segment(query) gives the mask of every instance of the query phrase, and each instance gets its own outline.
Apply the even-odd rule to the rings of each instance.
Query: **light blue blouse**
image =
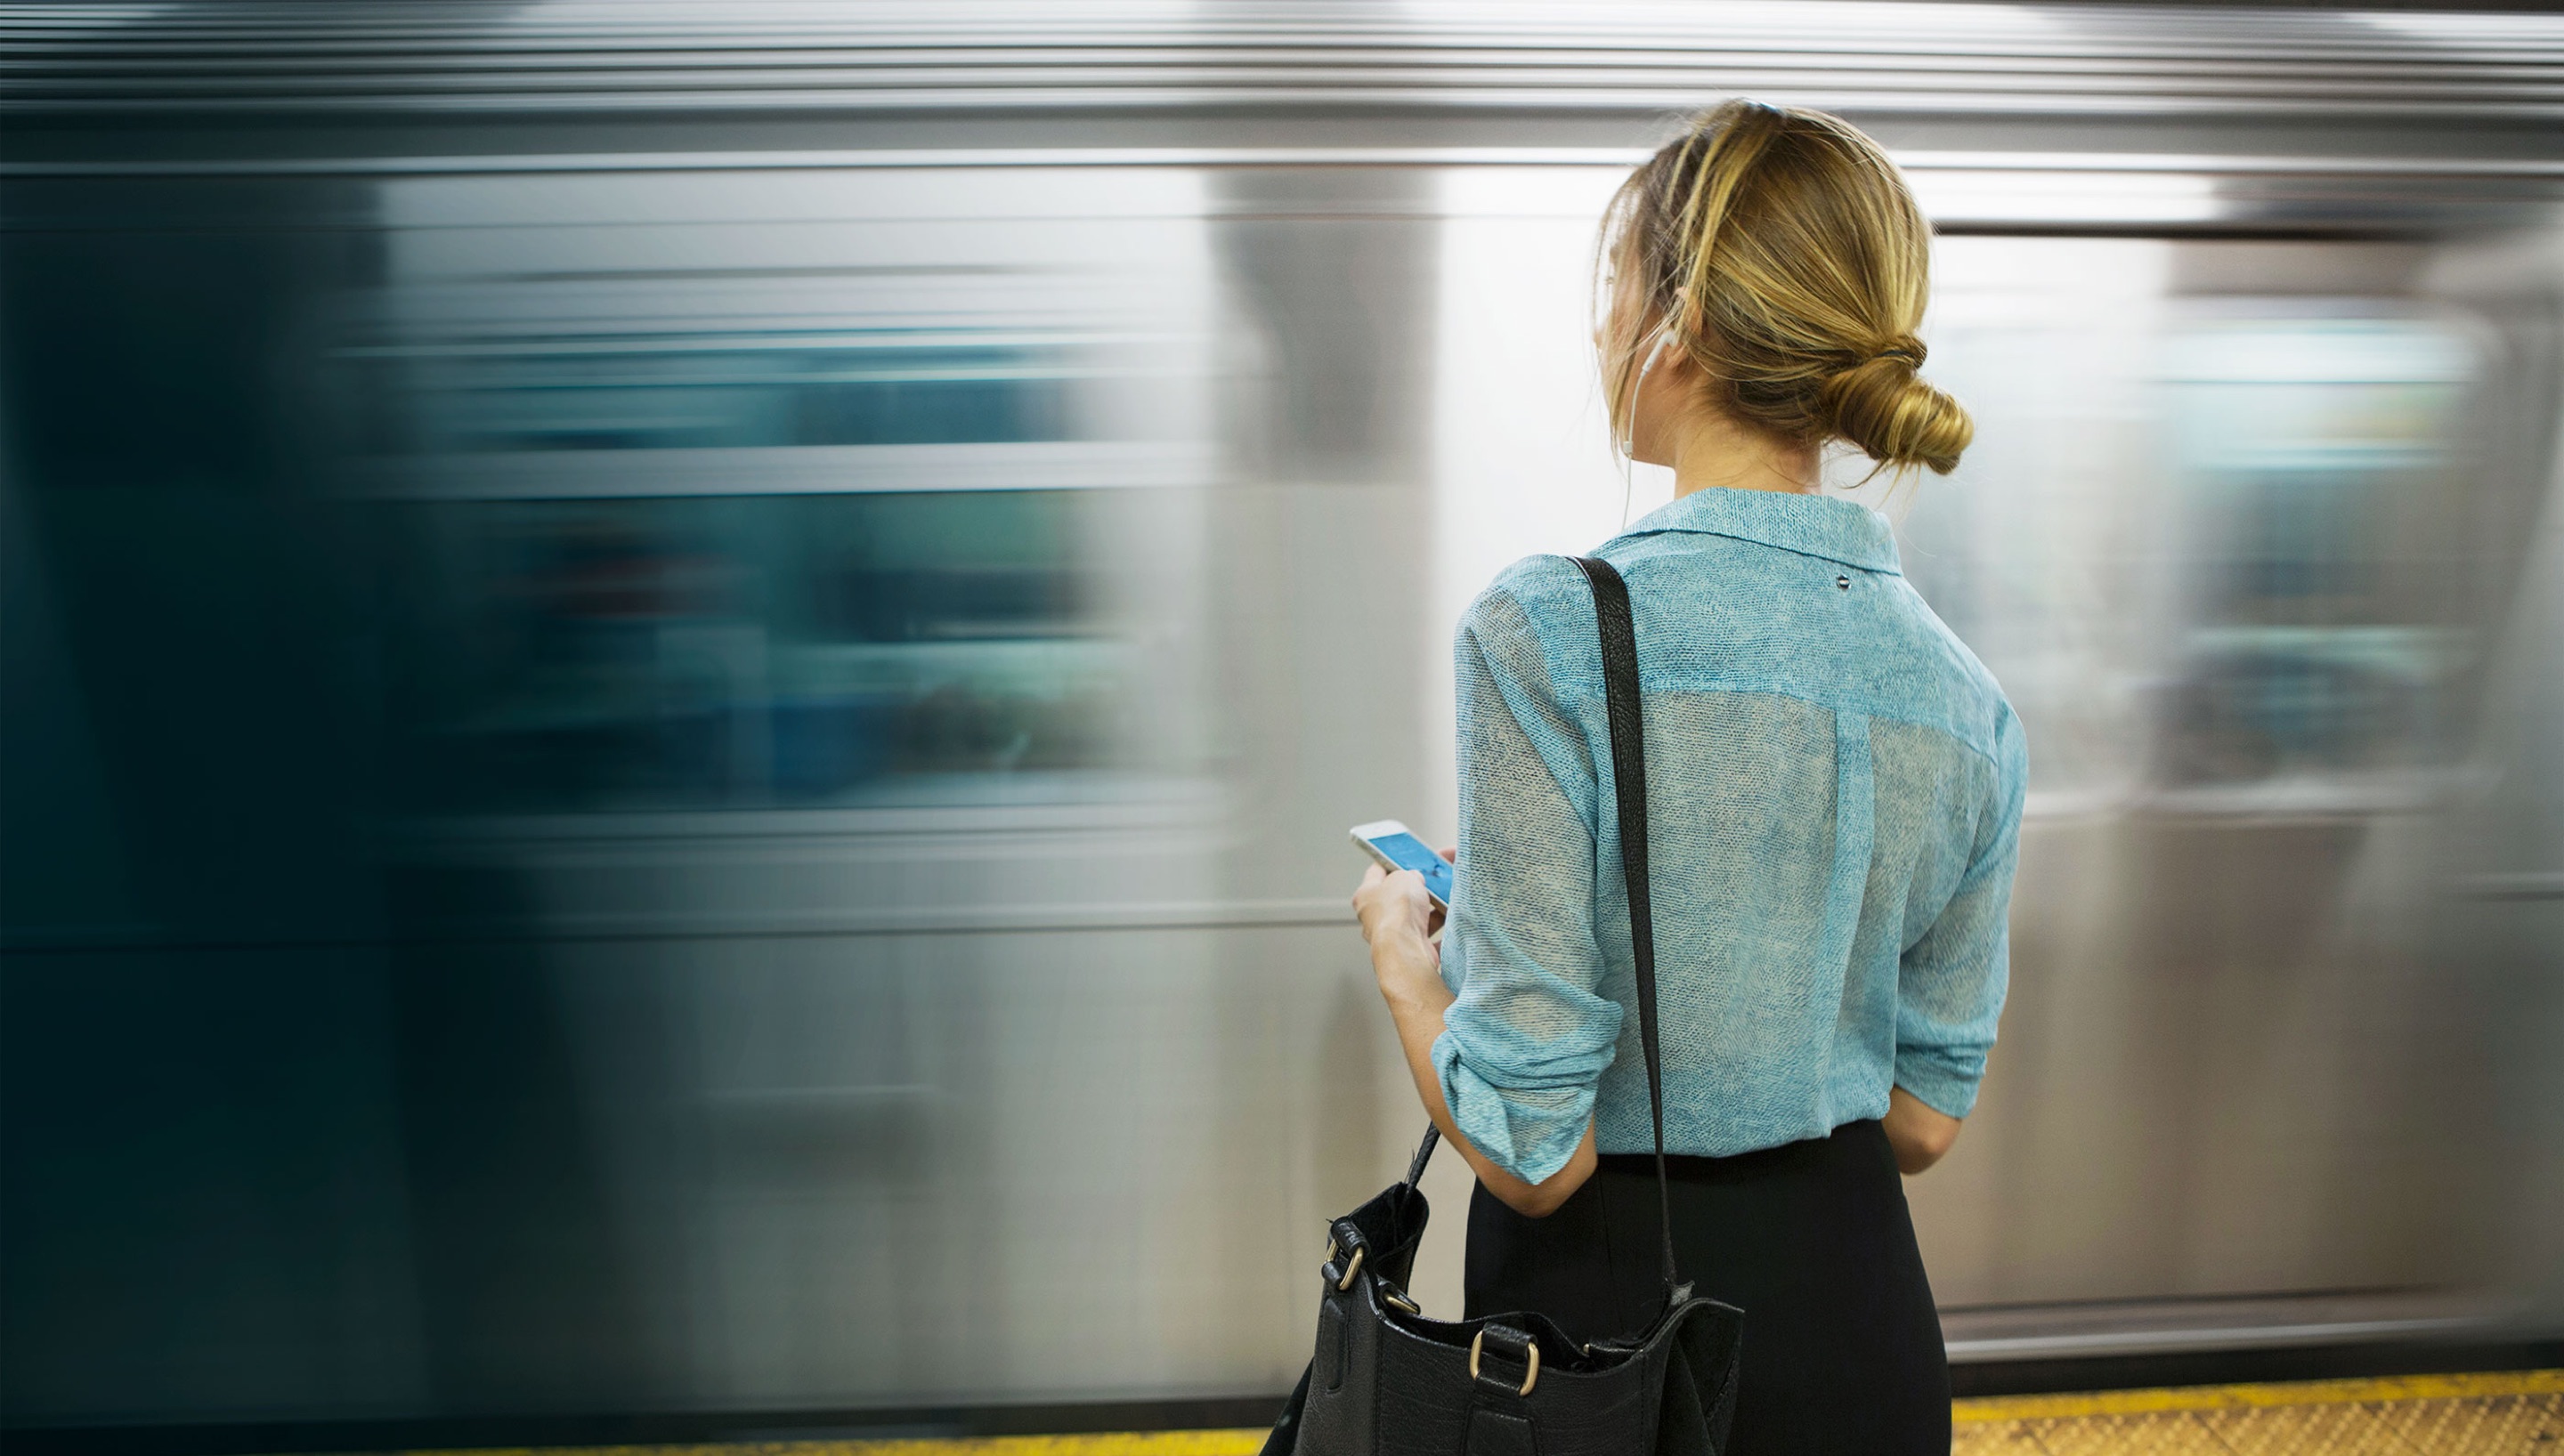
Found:
[[[1971,1111],[2007,989],[2007,917],[2028,768],[2020,723],[1989,673],[1902,577],[1891,530],[1878,515],[1840,499],[1713,489],[1681,497],[1599,549],[1629,582],[1645,715],[1651,870],[1668,1151],[1720,1156],[1812,1138],[1886,1112],[1891,1084],[1956,1117]],[[1471,605],[1456,635],[1461,856],[1440,965],[1457,998],[1432,1054],[1457,1125],[1479,1150],[1534,1182],[1564,1166],[1592,1116],[1602,1152],[1646,1151],[1651,1145],[1599,646],[1589,585],[1568,558],[1540,555],[1511,566]]]

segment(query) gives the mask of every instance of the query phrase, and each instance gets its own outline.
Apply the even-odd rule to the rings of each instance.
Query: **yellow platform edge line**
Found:
[[[2564,1394],[2564,1369],[2138,1389],[2071,1394],[1968,1398],[1952,1402],[1955,1423],[2057,1419],[2107,1415],[2436,1399]],[[410,1456],[1255,1456],[1268,1432],[1252,1428],[992,1437],[740,1442],[534,1448],[526,1447],[413,1452]]]
[[[2436,1399],[2455,1399],[2564,1393],[2564,1368],[2525,1371],[2447,1374],[2121,1390],[2067,1394],[1971,1398],[1953,1401],[1953,1422],[1966,1423],[2030,1419],[2062,1419],[2086,1416]]]

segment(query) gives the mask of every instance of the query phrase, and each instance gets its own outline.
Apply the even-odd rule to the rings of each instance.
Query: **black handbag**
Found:
[[[1662,1097],[1648,878],[1644,752],[1634,635],[1625,583],[1612,566],[1597,558],[1576,557],[1596,598],[1659,1189],[1665,1306],[1645,1331],[1625,1339],[1579,1343],[1538,1313],[1511,1313],[1454,1323],[1425,1318],[1404,1291],[1429,1212],[1417,1182],[1439,1139],[1429,1126],[1403,1179],[1331,1225],[1314,1356],[1263,1448],[1263,1456],[1717,1456],[1726,1447],[1741,1350],[1743,1311],[1693,1295],[1677,1276],[1663,1151]]]

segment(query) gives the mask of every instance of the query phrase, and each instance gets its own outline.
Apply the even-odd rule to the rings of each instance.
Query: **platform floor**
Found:
[[[1955,1402],[1954,1456],[2564,1456],[2564,1369],[2535,1371],[2110,1391],[2082,1394],[1968,1399]],[[1255,1456],[1264,1436],[1261,1430],[1182,1431],[953,1439],[822,1441],[427,1453],[412,1456]]]

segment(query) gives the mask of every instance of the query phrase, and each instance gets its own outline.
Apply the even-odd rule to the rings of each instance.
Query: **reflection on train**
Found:
[[[10,1425],[866,1410],[1272,1397],[1304,1356],[1321,1217],[1380,1184],[1411,1144],[1413,1105],[1344,915],[1344,825],[1388,814],[1450,831],[1449,623],[1507,561],[1591,545],[1670,489],[1606,453],[1587,342],[1594,220],[1671,108],[1737,90],[1841,108],[1896,148],[1940,227],[1930,370],[1977,413],[1980,440],[1952,479],[1890,482],[1835,460],[1839,488],[1897,521],[1907,574],[2006,684],[2033,743],[2011,1006],[1982,1107],[1949,1162],[1910,1187],[1955,1357],[1968,1369],[2084,1355],[2552,1338],[2564,1324],[2564,1092],[2549,1051],[2564,1021],[2564,644],[2557,460],[2564,161],[2541,101],[2564,30],[2546,17],[1881,8],[1856,77],[1822,7],[1762,6],[1724,32],[1688,11],[1615,3],[1510,30],[1431,6],[1266,11],[1163,53],[1124,54],[1125,24],[1195,25],[1150,7],[1058,6],[994,49],[978,9],[817,15],[785,51],[738,53],[721,21],[603,7],[410,11],[377,95],[324,94],[294,56],[391,45],[352,19],[316,12],[245,50],[219,16],[72,7],[33,32],[0,210],[0,1415]],[[1445,1212],[1415,1281],[1428,1309],[1457,1307],[1459,1222]],[[2076,57],[2079,92],[1949,52],[1952,25],[1979,51]],[[1352,35],[1412,64],[1309,79]],[[591,62],[576,89],[510,64],[565,42]],[[2157,63],[2166,26],[2249,73]],[[142,96],[121,63],[142,55],[189,86]],[[845,72],[783,64],[796,48],[871,61]],[[1446,1157],[1427,1187],[1459,1209],[1466,1175]]]

